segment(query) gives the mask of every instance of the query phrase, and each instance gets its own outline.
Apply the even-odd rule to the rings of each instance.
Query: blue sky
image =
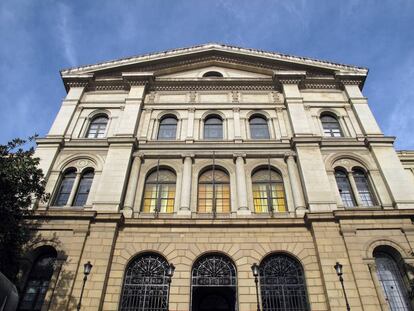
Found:
[[[0,129],[0,144],[14,137],[26,137],[35,133],[46,135],[65,95],[59,73],[59,69],[162,50],[211,42],[216,42],[315,58],[368,67],[370,71],[364,90],[374,113],[384,133],[398,137],[396,145],[397,149],[414,149],[414,117],[412,106],[414,99],[414,0],[408,0],[254,0],[198,0],[164,0],[132,1],[98,0],[94,1],[76,0],[0,0],[0,114],[2,118]]]

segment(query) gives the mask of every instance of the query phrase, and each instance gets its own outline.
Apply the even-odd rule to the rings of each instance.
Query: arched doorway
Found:
[[[232,261],[226,256],[219,254],[207,254],[196,261],[192,270],[192,281],[191,285],[192,299],[192,311],[237,311],[237,280],[235,267]]]

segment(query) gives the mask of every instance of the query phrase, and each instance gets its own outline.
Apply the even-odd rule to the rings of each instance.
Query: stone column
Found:
[[[181,189],[181,206],[179,210],[178,214],[184,215],[188,215],[191,214],[190,206],[191,200],[192,173],[192,164],[194,155],[186,154],[187,155],[183,155],[184,160],[183,163],[183,171]]]
[[[76,175],[75,180],[73,184],[72,189],[67,202],[66,205],[67,206],[72,206],[74,202],[75,196],[80,183],[81,177],[82,176],[80,172],[77,172]]]
[[[237,142],[242,142],[241,132],[240,113],[240,108],[236,107],[233,108],[234,128],[234,141]]]
[[[234,154],[233,157],[235,158],[236,166],[236,172],[237,194],[238,202],[239,204],[237,213],[240,214],[250,214],[250,212],[248,208],[247,195],[246,181],[244,163],[244,158],[247,156],[244,154]]]
[[[123,209],[123,213],[125,217],[132,217],[133,210],[136,194],[139,177],[141,166],[143,159],[143,154],[137,154],[139,155],[135,156],[133,162],[129,178],[127,192],[125,198]]]
[[[293,153],[290,152],[285,154],[285,160],[287,164],[288,172],[291,186],[292,190],[295,212],[303,212],[306,208],[303,193],[298,174],[297,168],[294,157]]]
[[[196,108],[192,107],[188,109],[188,116],[187,127],[186,142],[193,142],[194,140],[194,121],[195,109]]]

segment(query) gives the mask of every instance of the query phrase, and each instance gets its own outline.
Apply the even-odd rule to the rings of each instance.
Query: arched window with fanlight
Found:
[[[99,115],[95,117],[94,117],[90,123],[88,129],[86,136],[88,138],[104,138],[106,134],[106,132],[108,121],[108,117],[105,115]]]
[[[205,171],[199,176],[198,195],[198,212],[203,213],[230,213],[230,182],[229,175],[223,170],[219,168],[214,168]]]
[[[405,272],[402,259],[399,253],[390,247],[386,246],[380,246],[374,250],[374,254],[377,276],[385,298],[391,311],[413,311],[410,301],[408,291],[404,277],[403,272]]]
[[[281,175],[269,167],[270,168],[262,168],[255,171],[252,176],[252,181],[254,208],[256,213],[283,212],[287,212],[286,204],[284,187],[283,182]]]
[[[218,140],[223,139],[223,121],[219,116],[215,115],[211,115],[206,118],[204,122],[204,137],[205,139]]]
[[[269,139],[270,137],[268,125],[267,120],[263,117],[258,115],[254,115],[256,116],[251,117],[249,121],[250,131],[250,135],[252,139]]]
[[[57,193],[55,197],[53,205],[56,206],[63,206],[67,205],[73,186],[74,182],[76,178],[76,169],[74,168],[70,168],[66,170],[66,171],[63,175],[58,188]]]
[[[325,138],[326,137],[343,137],[343,133],[340,126],[339,122],[337,118],[330,114],[322,114],[320,118],[322,125]]]
[[[348,175],[344,170],[340,169],[336,169],[335,172],[335,177],[338,189],[342,202],[345,207],[354,207],[356,206],[356,202],[354,194],[349,180]]]
[[[83,206],[86,204],[94,177],[94,173],[93,169],[87,169],[82,173],[76,193],[74,201],[72,205],[75,206]]]
[[[169,264],[165,258],[158,254],[154,253],[144,253],[135,257],[128,265],[125,272],[119,308],[120,311],[130,311],[134,310],[141,311],[169,311],[169,289],[172,275],[171,271],[175,267]]]
[[[263,311],[310,311],[304,273],[302,265],[294,258],[286,254],[281,253],[279,254],[271,254],[263,259],[259,266],[259,277],[262,308]]]
[[[372,206],[376,205],[376,201],[370,184],[367,176],[365,172],[362,170],[358,168],[354,168],[352,172],[353,177],[355,181],[356,186],[361,203],[364,206]]]
[[[173,116],[167,116],[162,118],[159,125],[158,136],[158,140],[174,140],[176,139],[177,127],[177,119]]]
[[[43,248],[39,253],[33,264],[26,282],[25,288],[22,293],[18,309],[22,311],[25,310],[36,311],[41,310],[44,303],[46,294],[53,274],[57,255],[56,251],[51,247],[42,247]]]
[[[173,213],[174,209],[176,186],[176,177],[175,173],[168,169],[159,167],[146,178],[145,185],[142,212],[147,213]]]

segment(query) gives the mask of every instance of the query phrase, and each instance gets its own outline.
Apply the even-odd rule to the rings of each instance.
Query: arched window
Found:
[[[266,119],[260,116],[254,116],[249,120],[250,128],[250,134],[252,139],[268,139],[270,138],[268,126]]]
[[[94,171],[92,170],[88,170],[83,173],[79,182],[79,184],[74,201],[73,206],[83,206],[85,205],[90,191],[94,176]]]
[[[213,115],[206,118],[204,124],[204,138],[207,139],[223,139],[223,122],[221,118],[217,116]]]
[[[230,182],[228,174],[220,169],[210,169],[201,174],[199,178],[198,195],[198,212],[203,213],[230,213]]]
[[[394,257],[387,251],[380,248],[379,250],[375,250],[374,254],[378,279],[384,293],[384,295],[387,300],[391,311],[410,311],[412,310],[406,285],[405,285],[403,276],[401,272],[401,268]]]
[[[167,116],[167,117],[162,118],[159,125],[158,138],[160,140],[172,140],[176,139],[177,125],[177,120],[176,118],[171,116]]]
[[[155,212],[166,213],[174,213],[174,207],[176,187],[176,175],[171,171],[167,169],[159,169],[150,174],[147,178],[145,184],[144,196],[143,203],[142,212],[149,213]]]
[[[193,266],[191,276],[191,299],[192,311],[225,310],[236,310],[237,302],[237,297],[236,293],[237,289],[237,276],[235,267],[232,261],[228,257],[221,254],[207,254],[198,259]]]
[[[347,173],[339,169],[335,170],[335,177],[336,181],[343,205],[347,207],[355,207],[356,204],[353,192],[348,178]]]
[[[108,120],[108,117],[105,115],[100,115],[92,119],[92,120],[89,126],[86,137],[89,138],[103,138],[105,137]]]
[[[124,311],[136,310],[143,311],[168,311],[168,307],[170,279],[168,274],[169,264],[162,256],[154,253],[145,253],[134,258],[127,266],[125,273],[119,310]]]
[[[203,77],[214,78],[223,77],[223,76],[220,72],[214,71],[209,71],[205,73],[204,72]]]
[[[68,202],[69,197],[76,177],[76,171],[73,167],[72,169],[67,170],[64,174],[60,183],[54,202],[53,206],[65,206]]]
[[[40,311],[44,302],[47,291],[48,290],[50,281],[54,271],[54,265],[56,260],[57,254],[55,250],[50,247],[46,247],[36,259],[33,265],[28,278],[26,284],[25,288],[22,294],[18,310],[23,310]]]
[[[293,310],[298,311],[308,311],[309,309],[304,273],[301,264],[296,260],[289,256],[282,254],[274,254],[265,258],[261,263],[259,267],[259,276],[262,307],[262,311],[289,311]]]
[[[326,114],[321,116],[321,121],[324,133],[324,136],[329,137],[343,137],[343,134],[341,130],[339,122],[336,118],[331,115]]]
[[[366,175],[362,170],[358,169],[354,169],[352,173],[361,202],[362,206],[372,206],[376,205],[376,202],[372,192],[372,189],[368,181],[368,179]]]
[[[252,176],[253,196],[255,212],[257,213],[280,212],[286,212],[285,192],[282,177],[278,173],[268,167],[267,169],[261,169],[256,171]]]

